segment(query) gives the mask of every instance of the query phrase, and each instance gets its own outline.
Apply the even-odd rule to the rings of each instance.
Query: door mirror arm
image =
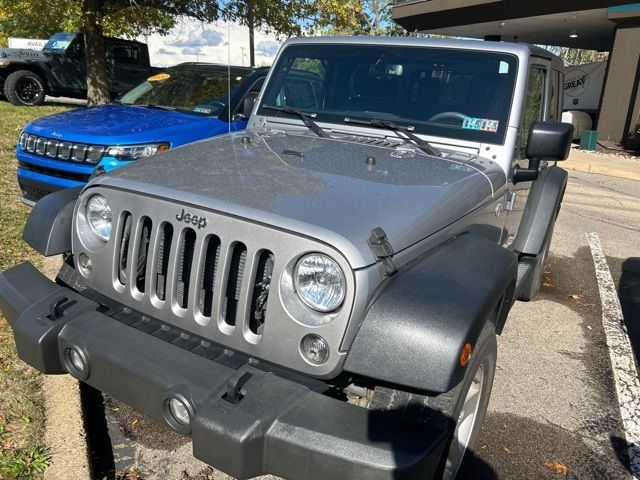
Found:
[[[512,181],[515,184],[520,182],[533,181],[537,179],[539,174],[540,158],[535,157],[529,160],[528,169],[521,168],[516,164],[513,169]]]

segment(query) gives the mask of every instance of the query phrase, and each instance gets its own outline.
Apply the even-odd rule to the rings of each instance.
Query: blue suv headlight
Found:
[[[135,160],[157,154],[169,150],[169,144],[165,143],[156,143],[154,144],[137,145],[127,146],[114,146],[108,148],[106,155],[110,157],[114,157],[120,160]]]

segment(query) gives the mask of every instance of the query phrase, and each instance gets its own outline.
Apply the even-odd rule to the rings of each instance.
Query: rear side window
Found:
[[[544,99],[546,71],[540,67],[532,66],[529,73],[526,102],[524,111],[523,122],[520,134],[520,150],[521,156],[524,156],[529,135],[531,128],[535,122],[543,119],[544,107]]]
[[[133,64],[137,64],[139,60],[140,53],[140,49],[138,45],[118,43],[114,43],[112,48],[113,50],[113,56],[114,60],[118,63]]]

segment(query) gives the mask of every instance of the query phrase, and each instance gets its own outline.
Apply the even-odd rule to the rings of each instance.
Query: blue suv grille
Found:
[[[60,160],[71,161],[79,163],[96,164],[101,160],[106,151],[105,146],[95,145],[89,145],[63,141],[22,133],[19,140],[20,146],[23,151],[48,158],[54,158]]]
[[[54,177],[64,179],[87,183],[90,178],[90,174],[85,174],[72,172],[51,168],[41,166],[25,162],[19,161],[19,167],[30,171]]]

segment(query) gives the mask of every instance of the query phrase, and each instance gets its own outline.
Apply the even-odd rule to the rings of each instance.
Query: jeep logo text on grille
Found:
[[[180,213],[175,216],[178,221],[183,221],[186,223],[190,223],[195,226],[197,226],[199,230],[207,226],[208,221],[206,217],[194,215],[185,212],[184,208]]]

